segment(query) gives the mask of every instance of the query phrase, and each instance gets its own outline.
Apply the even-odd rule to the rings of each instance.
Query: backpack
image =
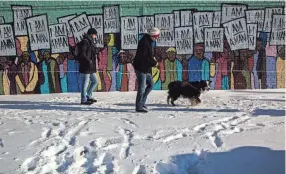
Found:
[[[82,39],[81,41],[76,44],[74,49],[73,52],[74,58],[76,61],[80,61],[79,60],[80,56],[79,58],[80,50],[80,49],[83,43],[83,40],[88,40],[86,39]]]

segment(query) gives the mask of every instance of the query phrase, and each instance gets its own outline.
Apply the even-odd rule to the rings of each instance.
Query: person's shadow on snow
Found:
[[[8,109],[27,110],[53,110],[72,111],[88,111],[107,112],[129,112],[136,111],[130,109],[118,108],[110,108],[107,106],[102,106],[102,104],[98,103],[97,103],[90,105],[80,105],[80,103],[60,102],[46,102],[18,101],[0,101],[0,109]]]
[[[237,148],[224,152],[212,152],[201,154],[194,153],[192,154],[186,154],[176,155],[171,158],[171,163],[158,163],[155,167],[158,173],[162,173],[167,174],[171,173],[178,174],[183,174],[188,173],[195,174],[199,173],[210,174],[285,174],[285,150],[272,150],[268,148],[264,147],[250,146],[246,146]]]
[[[163,104],[159,103],[157,104],[147,104],[148,107],[150,107],[150,110],[155,111],[176,111],[197,112],[215,112],[213,111],[220,112],[239,112],[239,110],[237,109],[213,109],[199,108],[195,108],[195,106],[192,107],[191,105],[190,107],[179,105],[173,106],[169,104]],[[129,107],[134,106],[135,108],[135,104],[131,103],[117,103],[119,104],[114,104],[118,106]]]
[[[0,109],[4,109],[35,110],[51,110],[74,111],[87,111],[108,112],[135,112],[134,107],[135,109],[135,104],[129,103],[124,103],[112,104],[113,108],[104,105],[99,102],[89,106],[83,105],[78,104],[80,103],[62,102],[44,102],[36,101],[38,102],[28,101],[0,101]],[[150,112],[155,111],[163,112],[164,111],[168,112],[169,111],[174,111],[195,112],[239,112],[240,110],[233,108],[224,108],[226,109],[218,108],[200,108],[179,106],[175,107],[165,104],[149,104],[148,107],[150,106]],[[272,116],[285,116],[285,110],[279,109],[261,109],[257,108],[252,112],[252,116],[263,116],[267,115]],[[125,108],[128,106],[130,108]]]

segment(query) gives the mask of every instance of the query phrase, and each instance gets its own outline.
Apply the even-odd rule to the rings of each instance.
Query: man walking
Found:
[[[79,66],[79,71],[81,75],[82,80],[81,99],[81,104],[88,105],[98,101],[96,99],[92,98],[92,94],[95,89],[96,89],[98,82],[97,83],[96,72],[96,58],[98,58],[97,53],[95,40],[97,36],[97,32],[94,28],[90,28],[87,33],[88,34],[84,35],[82,40],[79,46],[79,54],[78,58]]]
[[[148,94],[150,93],[152,89],[154,84],[151,73],[152,69],[151,68],[156,66],[157,62],[156,61],[153,57],[152,44],[152,42],[157,40],[160,36],[160,30],[157,28],[153,27],[148,33],[149,34],[145,34],[139,42],[135,58],[134,59],[133,64],[138,82],[138,89],[136,99],[136,111],[139,112],[148,112],[146,105],[145,105]]]

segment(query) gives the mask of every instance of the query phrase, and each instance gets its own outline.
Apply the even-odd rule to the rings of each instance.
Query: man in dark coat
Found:
[[[147,33],[149,34],[145,34],[139,42],[135,58],[134,59],[133,64],[138,82],[138,89],[136,99],[136,111],[139,112],[148,112],[147,108],[145,105],[148,94],[150,93],[152,89],[154,84],[151,73],[152,71],[152,67],[156,67],[157,63],[153,56],[152,47],[152,42],[157,40],[158,39],[160,35],[160,31],[159,29],[154,27]]]
[[[98,82],[97,83],[96,70],[96,58],[98,58],[97,53],[96,44],[95,40],[97,36],[97,32],[94,28],[90,28],[87,33],[88,34],[84,35],[79,47],[79,54],[78,58],[79,66],[79,71],[81,75],[82,79],[81,100],[81,104],[85,104],[89,105],[95,102],[97,102],[97,100],[92,98],[92,94],[95,89],[96,89]],[[91,85],[90,83],[91,80]]]

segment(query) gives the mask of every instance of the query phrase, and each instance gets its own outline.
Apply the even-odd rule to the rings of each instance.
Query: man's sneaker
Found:
[[[147,106],[143,105],[143,108],[147,110],[148,110]]]
[[[93,103],[96,103],[98,101],[96,99],[90,98],[86,100],[89,101]]]
[[[147,109],[143,108],[141,109],[136,109],[136,113],[137,112],[147,113],[149,111]]]
[[[90,105],[94,103],[90,101],[89,101],[81,101],[81,104],[84,105]]]

